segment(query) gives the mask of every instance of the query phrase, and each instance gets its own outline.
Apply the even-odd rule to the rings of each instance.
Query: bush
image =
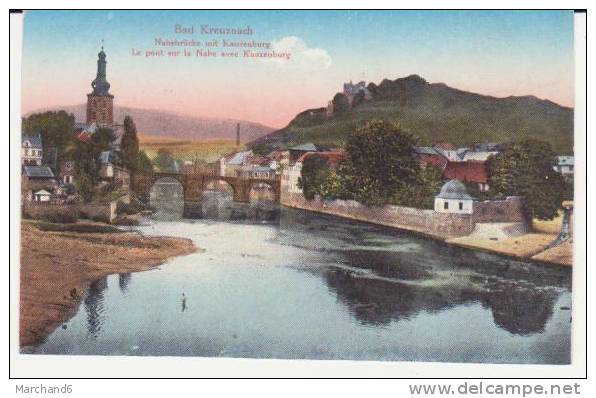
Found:
[[[125,214],[130,215],[136,214],[142,211],[149,210],[149,207],[145,205],[141,202],[135,199],[131,199],[130,204],[122,202],[118,202],[116,212],[119,215]]]

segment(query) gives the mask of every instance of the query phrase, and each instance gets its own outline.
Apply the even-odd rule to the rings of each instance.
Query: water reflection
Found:
[[[186,220],[172,222],[150,221],[137,228],[141,233],[188,237],[204,250],[174,258],[157,270],[136,274],[132,285],[127,274],[108,277],[111,289],[106,289],[106,278],[93,284],[83,305],[66,329],[59,329],[32,352],[46,354],[69,354],[215,356],[240,357],[515,363],[570,363],[570,322],[568,309],[571,305],[571,270],[509,260],[484,253],[459,248],[392,230],[322,215],[283,208],[278,214],[278,222],[253,221],[249,212],[244,210],[244,217],[234,221]]]
[[[491,310],[496,325],[512,334],[523,335],[543,332],[546,324],[553,314],[553,307],[561,292],[571,288],[570,272],[566,269],[535,265],[451,246],[430,240],[404,237],[401,233],[363,224],[356,224],[322,215],[315,217],[308,213],[297,211],[283,211],[280,227],[281,240],[288,237],[303,247],[324,249],[327,255],[336,257],[336,266],[324,268],[307,268],[308,272],[321,273],[329,288],[361,323],[373,325],[386,325],[393,321],[409,319],[422,312],[433,313],[465,304],[478,303]]]
[[[84,306],[87,316],[87,326],[88,334],[96,339],[100,335],[105,319],[104,296],[104,292],[107,288],[107,277],[103,277],[93,282],[89,287],[88,293],[84,301]]]
[[[126,293],[128,290],[131,278],[131,273],[121,273],[119,274],[118,275],[118,281],[119,287],[122,293]]]

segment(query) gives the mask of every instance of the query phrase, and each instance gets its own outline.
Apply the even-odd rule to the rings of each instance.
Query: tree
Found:
[[[124,130],[120,146],[121,158],[123,165],[133,172],[137,169],[139,156],[139,144],[136,127],[132,118],[128,114],[124,119]]]
[[[298,185],[303,191],[304,196],[309,200],[313,199],[315,195],[320,194],[320,188],[321,186],[328,176],[331,171],[326,159],[322,156],[315,154],[310,156],[309,156],[304,160],[301,172],[301,176],[298,181]]]
[[[136,170],[142,171],[149,172],[153,170],[153,166],[151,161],[147,155],[144,151],[140,151],[138,155],[137,164]]]
[[[334,115],[340,115],[345,113],[349,111],[350,109],[350,104],[347,97],[343,94],[339,93],[337,93],[334,97],[332,101],[333,105],[333,109]]]
[[[171,152],[167,149],[163,148],[160,148],[155,159],[154,159],[153,163],[160,171],[165,172],[171,172],[176,171],[176,162],[173,157]]]
[[[555,162],[555,155],[549,143],[537,140],[529,139],[510,144],[504,152],[488,159],[489,183],[491,189],[496,195],[509,196],[523,196],[527,215],[532,218],[545,219],[551,219],[555,217],[561,207],[565,194],[565,183],[563,177],[554,170]]]
[[[75,184],[77,191],[85,203],[86,202],[90,202],[93,197],[93,186],[94,188],[93,182],[91,178],[85,171],[81,171],[76,179]]]
[[[419,183],[419,166],[413,154],[414,138],[411,134],[403,131],[395,124],[380,120],[374,120],[367,123],[348,139],[346,147],[347,159],[340,169],[344,177],[345,189],[353,195],[354,199],[369,205],[374,205],[390,203],[394,200],[397,193]]]
[[[96,130],[91,139],[90,145],[91,144],[95,146],[94,151],[98,153],[111,149],[112,144],[116,137],[114,132],[111,128],[101,127]]]
[[[67,152],[72,151],[75,143],[75,139],[73,132],[75,120],[74,115],[70,114],[62,110],[60,111],[51,111],[33,114],[27,117],[22,119],[22,129],[23,133],[40,133],[44,149],[55,148],[57,155],[57,161],[58,163],[67,156]]]
[[[431,166],[427,166],[421,168],[418,174],[418,181],[411,185],[407,185],[403,187],[396,193],[392,199],[392,204],[418,208],[433,208],[435,197],[439,192],[444,183],[441,171]]]

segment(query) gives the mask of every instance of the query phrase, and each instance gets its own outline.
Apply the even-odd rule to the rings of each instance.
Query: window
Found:
[[[459,210],[463,210],[463,202],[460,201],[459,204]]]
[[[449,209],[449,203],[446,201],[444,201],[444,209],[447,210]]]

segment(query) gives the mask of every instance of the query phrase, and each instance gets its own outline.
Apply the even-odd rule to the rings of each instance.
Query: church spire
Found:
[[[93,90],[92,94],[97,95],[110,95],[109,92],[110,85],[106,79],[106,55],[104,51],[103,44],[103,39],[102,41],[101,51],[98,53],[97,70],[97,74],[95,79],[91,84]]]

